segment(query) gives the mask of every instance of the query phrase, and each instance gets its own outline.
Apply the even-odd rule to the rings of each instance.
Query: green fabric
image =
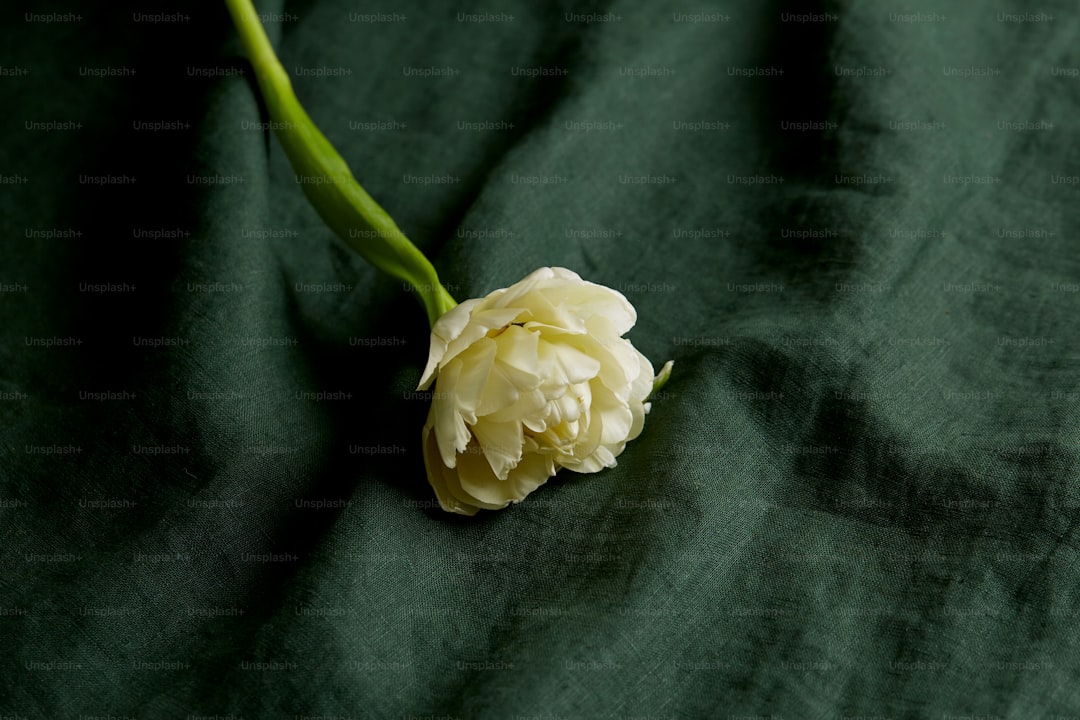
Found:
[[[675,359],[675,373],[617,467],[594,476],[563,473],[520,505],[467,520],[433,508],[418,442],[427,399],[413,391],[427,355],[427,329],[420,303],[338,243],[307,204],[264,117],[223,7],[11,3],[0,26],[0,718],[1037,718],[1080,714],[1080,575],[1077,575],[1079,22],[1067,3],[810,4],[830,16],[797,23],[784,3],[501,3],[460,13],[504,13],[503,21],[477,22],[439,3],[263,2],[260,9],[303,103],[371,194],[431,259],[459,301],[511,284],[539,266],[563,266],[624,292],[640,313],[630,339],[657,365]],[[137,20],[139,12],[187,15],[174,23]],[[42,22],[34,13],[79,13],[81,19]],[[409,68],[447,69],[452,74],[418,78]],[[144,130],[138,123],[181,123],[180,129]],[[575,13],[610,13],[606,21],[581,22]],[[49,132],[36,123],[82,123]]]

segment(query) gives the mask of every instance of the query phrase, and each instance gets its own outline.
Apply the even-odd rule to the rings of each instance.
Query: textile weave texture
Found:
[[[465,519],[440,511],[425,478],[419,438],[429,399],[414,390],[428,353],[428,327],[417,299],[345,248],[314,214],[276,141],[223,4],[113,4],[9,2],[0,36],[0,480],[0,717],[489,718],[550,720],[658,718],[1036,718],[1080,715],[1078,228],[1080,224],[1080,20],[1070,3],[968,2],[699,3],[501,1],[487,8],[411,0],[374,6],[339,0],[257,4],[300,99],[370,193],[429,257],[458,301],[508,286],[540,266],[562,266],[626,294],[639,313],[629,338],[657,366],[673,358],[674,374],[616,467],[591,476],[563,472],[519,505]]]

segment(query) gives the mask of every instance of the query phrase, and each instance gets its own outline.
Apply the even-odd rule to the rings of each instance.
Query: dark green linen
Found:
[[[1043,718],[1079,716],[1078,405],[1080,22],[1067,3],[815,4],[797,12],[780,3],[443,6],[433,2],[370,6],[340,0],[259,5],[300,98],[368,190],[428,255],[458,300],[507,286],[541,265],[561,265],[625,293],[640,313],[630,338],[656,364],[674,358],[676,372],[616,468],[589,477],[563,473],[518,506],[467,520],[435,508],[418,446],[427,401],[413,390],[427,355],[427,328],[418,302],[342,247],[309,207],[266,123],[222,6],[13,6],[4,10],[0,46],[0,229],[0,717],[491,718]]]

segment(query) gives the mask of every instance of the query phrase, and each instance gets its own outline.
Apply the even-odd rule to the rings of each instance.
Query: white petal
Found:
[[[453,400],[466,423],[473,424],[477,421],[476,411],[493,364],[495,360],[497,348],[495,342],[489,338],[482,338],[456,358],[461,365],[460,375],[456,384],[450,390]]]
[[[543,267],[537,269],[521,280],[507,288],[496,290],[489,294],[485,300],[489,307],[503,307],[520,306],[519,299],[530,292],[537,286],[557,276],[551,268]]]
[[[543,339],[549,339],[564,335],[585,335],[587,331],[584,321],[570,317],[557,320],[548,319],[544,321],[533,319],[527,319],[523,321],[523,325],[526,329],[538,331]],[[529,311],[528,316],[535,317],[535,312]],[[557,321],[561,324],[553,324]]]
[[[553,277],[563,280],[576,281],[583,282],[579,274],[573,271],[563,267],[553,266],[548,269]]]
[[[639,436],[643,429],[646,414],[649,412],[649,403],[642,404],[639,400],[631,400],[629,407],[633,415],[633,421],[629,432],[626,438],[627,441],[633,440]]]
[[[536,432],[542,432],[546,423],[545,419],[547,412],[548,400],[540,389],[530,391],[520,392],[515,402],[499,410],[485,414],[484,418],[492,422],[518,421]]]
[[[498,351],[498,361],[507,365],[535,378],[535,384],[531,387],[537,387],[540,383],[540,360],[538,350],[540,336],[539,332],[530,331],[521,326],[513,325],[494,338]]]
[[[603,461],[603,456],[610,456],[610,453],[602,446],[598,446],[596,450],[585,457],[579,458],[573,458],[572,462],[563,463],[564,467],[574,472],[585,474],[596,473],[610,466]]]
[[[634,348],[639,364],[639,372],[634,381],[631,393],[631,397],[641,401],[648,397],[651,392],[655,378],[652,363],[641,353]],[[665,365],[666,371],[670,373],[670,369]]]
[[[522,316],[530,330],[546,328],[554,330],[560,334],[568,332],[578,334],[586,333],[585,320],[567,300],[569,293],[555,289],[538,289],[522,296],[517,302],[520,307],[528,308],[528,313]]]
[[[446,476],[448,488],[455,499],[461,504],[478,509],[486,509],[493,510],[500,509],[506,506],[506,502],[492,503],[485,502],[475,497],[466,489],[462,477],[462,473],[460,465]],[[480,465],[486,467],[486,463],[481,460]]]
[[[441,361],[443,367],[452,359],[465,350],[472,344],[485,336],[492,330],[496,330],[514,321],[521,312],[518,308],[503,308],[491,309],[477,308],[472,313],[468,323],[454,339],[448,343],[446,351]]]
[[[602,364],[598,358],[582,351],[570,345],[562,344],[554,344],[553,348],[558,362],[564,371],[568,384],[575,384],[585,382],[595,378],[601,370]]]
[[[485,416],[514,405],[519,400],[520,392],[512,377],[508,373],[513,371],[500,363],[495,363],[492,367],[476,410],[478,416]]]
[[[460,487],[456,477],[455,471],[445,466],[442,461],[435,437],[432,431],[434,422],[433,414],[429,413],[428,419],[424,426],[422,433],[422,443],[425,467],[428,481],[435,493],[438,501],[443,510],[464,515],[473,515],[478,511],[477,507],[461,500],[450,490],[452,486]]]
[[[633,415],[628,405],[616,401],[606,403],[601,407],[593,407],[593,421],[601,422],[601,445],[608,445],[625,442],[633,425]]]
[[[469,322],[470,314],[473,307],[481,302],[476,299],[470,299],[459,304],[441,316],[433,326],[431,334],[428,361],[417,388],[419,390],[427,389],[437,373],[438,368],[443,361],[447,350],[448,344],[459,336]]]
[[[432,402],[432,412],[434,416],[435,434],[442,459],[447,467],[453,468],[456,463],[456,453],[464,451],[471,436],[454,399],[454,389],[457,385],[462,366],[460,361],[452,361],[439,376]]]
[[[581,349],[582,343],[569,344],[565,342],[560,342],[561,338],[557,338],[551,341],[545,340],[541,341],[538,347],[540,362],[540,371],[544,378],[545,385],[555,389],[590,380],[603,370],[601,360]]]
[[[584,410],[578,422],[578,432],[576,440],[569,453],[559,453],[556,459],[560,464],[579,472],[596,472],[602,465],[592,470],[584,470],[580,468],[581,463],[590,457],[601,444],[602,424],[599,420],[599,413],[594,406],[589,384],[584,384],[583,403]]]
[[[520,422],[509,422],[495,423],[481,417],[473,427],[473,432],[495,476],[500,480],[506,480],[509,473],[522,459],[523,431]]]
[[[614,467],[617,465],[616,456],[622,452],[625,444],[620,444],[611,447],[607,446],[603,446],[598,447],[593,456],[596,459],[601,463],[603,467]]]
[[[522,420],[523,427],[536,434],[544,433],[548,428],[548,424],[545,418],[538,415],[530,415],[524,417]]]
[[[514,494],[514,486],[509,482],[497,478],[476,443],[469,446],[468,451],[460,456],[457,469],[461,489],[470,498],[470,502],[488,509],[498,509],[504,507],[512,501],[521,499]]]
[[[536,292],[544,295],[555,307],[565,307],[577,317],[587,321],[595,317],[604,317],[611,323],[615,336],[622,336],[633,327],[637,319],[636,311],[630,302],[619,292],[607,287],[586,281],[574,283],[553,284]]]
[[[640,372],[639,354],[625,338],[603,339],[589,335],[587,336],[565,336],[562,340],[563,344],[573,347],[583,354],[593,357],[599,362],[599,369],[595,376],[599,378],[604,385],[621,397],[628,398],[630,394],[632,383]]]
[[[570,393],[566,393],[553,404],[559,408],[561,418],[566,422],[571,423],[577,421],[581,415],[581,407],[579,397]]]
[[[512,502],[518,502],[542,485],[546,483],[550,477],[554,476],[557,470],[553,458],[549,455],[543,455],[536,453],[527,453],[519,464],[510,475],[509,482],[513,484],[513,494],[520,499]]]

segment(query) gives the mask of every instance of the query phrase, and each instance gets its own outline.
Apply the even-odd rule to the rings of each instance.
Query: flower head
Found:
[[[654,382],[653,365],[622,336],[636,323],[636,311],[626,298],[615,290],[582,280],[575,272],[561,268],[541,268],[512,286],[461,303],[443,315],[432,328],[430,356],[418,388],[426,389],[435,383],[430,412],[422,433],[427,476],[444,510],[471,515],[479,509],[497,509],[521,500],[564,467],[585,474],[614,466],[626,443],[640,435]]]

